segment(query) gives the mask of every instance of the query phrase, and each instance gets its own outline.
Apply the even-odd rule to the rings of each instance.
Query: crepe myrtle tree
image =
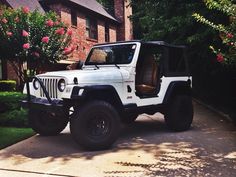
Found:
[[[45,64],[55,63],[62,59],[66,59],[71,52],[76,48],[72,46],[72,30],[70,29],[62,22],[60,20],[54,12],[50,12],[43,14],[36,10],[31,13],[28,7],[22,7],[18,9],[13,9],[2,6],[0,8],[0,57],[2,60],[6,60],[11,64],[18,76],[21,84],[26,80],[24,72],[30,75],[36,74]]]
[[[223,43],[225,46],[225,48],[219,49],[217,49],[213,46],[209,46],[212,51],[216,54],[216,58],[218,62],[225,64],[234,65],[236,65],[236,6],[235,1],[227,0],[204,0],[205,3],[208,8],[212,10],[217,10],[222,12],[226,15],[228,16],[229,21],[227,25],[220,24],[216,24],[213,22],[207,19],[203,16],[197,13],[194,13],[193,16],[197,21],[209,26],[210,27],[215,30],[218,31]]]

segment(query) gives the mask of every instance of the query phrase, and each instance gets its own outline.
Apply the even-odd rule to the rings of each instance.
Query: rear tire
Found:
[[[192,100],[191,96],[185,95],[176,95],[170,102],[167,106],[167,110],[165,116],[165,121],[167,125],[171,130],[176,131],[183,131],[188,130],[191,126],[193,119],[193,109]]]
[[[64,130],[67,125],[68,121],[68,117],[65,115],[59,114],[52,112],[44,111],[36,109],[30,109],[29,111],[29,115],[28,119],[30,127],[37,133],[43,136],[51,136],[59,134],[60,132]]]
[[[94,101],[80,108],[77,108],[71,118],[70,129],[72,136],[77,143],[83,147],[90,150],[101,150],[109,148],[116,140],[118,137],[120,129],[120,118],[117,112],[113,106],[106,102],[102,101]]]

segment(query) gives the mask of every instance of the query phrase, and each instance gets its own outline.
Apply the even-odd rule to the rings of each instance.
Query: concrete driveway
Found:
[[[85,151],[75,144],[70,135],[68,129],[63,132],[60,136],[54,137],[47,137],[35,136],[5,149],[0,151],[0,176],[13,177],[17,176],[22,177],[50,177],[54,176],[83,177],[144,177],[167,176],[223,176],[232,177],[236,176],[236,127],[228,120],[198,104],[194,102],[195,112],[193,126],[189,131],[178,133],[168,131],[161,115],[157,114],[154,116],[140,116],[134,124],[123,128],[120,138],[112,149],[106,151],[90,152]]]

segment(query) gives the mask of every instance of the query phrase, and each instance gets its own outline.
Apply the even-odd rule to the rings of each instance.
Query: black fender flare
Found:
[[[71,99],[75,100],[79,100],[79,102],[83,103],[89,100],[94,99],[99,99],[107,101],[114,104],[120,109],[124,106],[121,105],[123,105],[121,100],[116,90],[113,86],[109,85],[98,85],[94,86],[87,86],[83,87],[75,86],[72,91],[71,98]],[[82,88],[83,89],[83,93],[80,95],[79,96],[79,92]]]
[[[174,81],[170,83],[167,89],[163,102],[163,104],[168,104],[175,95],[179,95],[180,94],[192,96],[191,80],[187,80],[189,81]]]

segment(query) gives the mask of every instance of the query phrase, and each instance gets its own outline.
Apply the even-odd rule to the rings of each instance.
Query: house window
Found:
[[[86,36],[91,39],[96,39],[97,41],[98,37],[97,24],[97,21],[93,19],[89,18],[86,18]]]
[[[105,42],[110,42],[109,28],[109,25],[107,24],[105,24]]]
[[[71,22],[72,26],[76,26],[77,28],[77,12],[76,11],[72,9],[71,12]]]
[[[0,79],[1,81],[3,76],[2,71],[2,61],[0,59]]]

